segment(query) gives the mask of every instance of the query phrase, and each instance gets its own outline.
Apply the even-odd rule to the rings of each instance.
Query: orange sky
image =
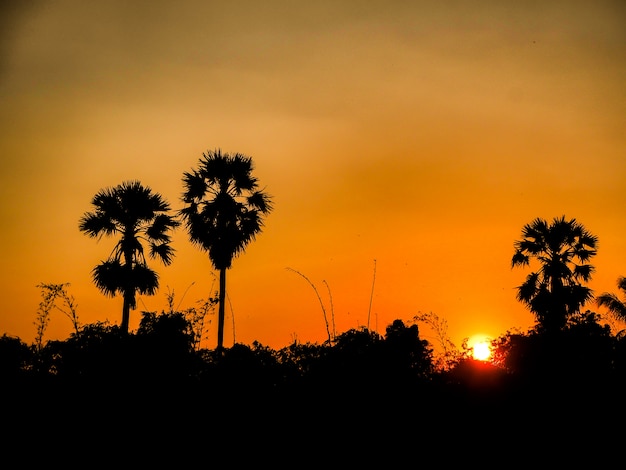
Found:
[[[327,335],[321,307],[312,287],[288,267],[306,275],[316,286],[330,315],[329,285],[337,333],[368,324],[381,332],[394,318],[409,321],[419,313],[432,312],[447,321],[450,338],[459,346],[463,338],[480,333],[495,337],[511,329],[532,327],[535,318],[515,299],[515,289],[529,271],[509,268],[514,244],[524,225],[535,218],[574,217],[600,239],[593,290],[615,292],[617,277],[626,273],[626,5],[619,1],[501,1],[324,1],[299,5],[286,1],[84,2],[29,2],[30,7],[5,7],[0,17],[0,215],[3,225],[0,234],[0,331],[33,342],[40,283],[70,283],[81,322],[120,321],[122,298],[107,299],[92,284],[90,270],[109,254],[115,240],[95,241],[78,232],[78,221],[97,191],[134,178],[164,196],[175,209],[181,209],[182,173],[193,168],[204,151],[217,148],[252,156],[261,185],[273,196],[275,207],[262,233],[227,274],[232,311],[227,309],[225,345],[233,344],[232,313],[237,343],[260,342],[275,349],[297,341],[323,342]],[[178,254],[170,267],[152,263],[162,279],[158,295],[140,298],[140,311],[165,309],[167,288],[173,289],[182,309],[207,296],[214,278],[208,257],[190,244],[182,227],[173,240]],[[70,320],[58,313],[53,315],[45,339],[64,339],[71,331]],[[216,321],[213,317],[206,346],[215,347]],[[131,314],[131,328],[139,324],[139,309]],[[370,312],[375,259],[376,275]],[[421,336],[432,340],[425,326]]]

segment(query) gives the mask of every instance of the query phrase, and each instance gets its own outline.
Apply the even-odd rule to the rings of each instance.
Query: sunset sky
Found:
[[[0,331],[33,342],[40,283],[69,283],[81,323],[121,321],[122,298],[107,298],[92,284],[91,269],[109,254],[117,239],[94,240],[78,231],[78,222],[98,190],[136,179],[167,199],[174,210],[181,209],[182,173],[194,168],[204,151],[218,149],[252,156],[260,185],[273,197],[274,207],[262,232],[229,271],[225,346],[256,341],[276,349],[296,341],[321,343],[328,337],[317,293],[297,271],[314,283],[337,333],[367,325],[381,333],[396,318],[409,323],[416,314],[431,312],[447,322],[450,339],[459,346],[464,338],[479,334],[495,337],[509,330],[531,328],[535,318],[514,296],[529,270],[510,268],[514,242],[533,218],[573,217],[600,239],[592,287],[596,293],[617,292],[616,280],[626,274],[626,5],[624,1],[315,1],[77,1],[11,1],[0,12],[0,246]],[[207,255],[191,245],[182,226],[173,237],[177,256],[170,267],[150,263],[160,276],[160,293],[139,299],[139,308],[131,313],[131,328],[137,327],[142,310],[165,310],[168,288],[180,309],[192,307],[218,286]],[[72,331],[71,321],[58,312],[52,314],[45,339],[65,339]],[[205,345],[214,348],[218,321],[213,315]],[[421,337],[435,341],[425,326],[420,326]]]

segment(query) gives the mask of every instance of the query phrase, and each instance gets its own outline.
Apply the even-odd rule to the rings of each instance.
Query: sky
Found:
[[[3,1],[0,23],[0,242],[0,332],[34,342],[41,283],[68,283],[81,323],[121,322],[122,298],[107,298],[92,284],[91,269],[108,256],[117,239],[93,240],[79,231],[78,222],[99,190],[136,179],[168,201],[174,212],[182,208],[182,173],[194,169],[205,151],[240,152],[253,158],[254,174],[275,205],[261,233],[234,262],[227,275],[228,300],[224,344],[257,342],[272,348],[327,339],[325,316],[335,334],[364,326],[381,333],[395,318],[411,325],[416,315],[432,313],[447,326],[447,337],[458,346],[473,335],[493,337],[534,326],[535,318],[516,298],[516,288],[531,270],[511,267],[511,257],[523,226],[536,218],[572,217],[600,239],[591,286],[595,293],[617,292],[616,279],[626,273],[626,3],[619,1],[347,1],[145,1]],[[140,297],[130,327],[137,328],[142,311],[163,311],[170,293],[178,310],[192,308],[215,291],[218,278],[206,254],[191,244],[183,226],[172,237],[176,256],[170,267],[151,261],[161,280],[158,294]],[[53,311],[43,339],[65,339],[73,330],[69,318]],[[216,347],[217,318],[209,315],[204,346]],[[423,324],[419,335],[435,344],[438,337]]]

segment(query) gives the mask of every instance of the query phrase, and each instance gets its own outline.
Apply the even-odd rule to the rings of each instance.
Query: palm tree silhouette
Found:
[[[263,218],[272,210],[271,197],[259,189],[257,178],[251,175],[254,168],[251,158],[239,153],[232,154],[224,153],[218,150],[203,153],[196,170],[182,174],[185,190],[182,199],[186,205],[181,211],[191,241],[207,253],[215,269],[219,271],[219,304],[217,350],[221,352],[223,348],[224,319],[226,290],[226,272],[231,266],[233,259],[244,250],[263,228]]]
[[[595,268],[587,262],[596,254],[597,237],[593,235],[574,219],[568,220],[564,217],[554,218],[550,224],[539,217],[523,227],[522,234],[523,239],[514,242],[515,252],[512,258],[512,267],[529,265],[531,258],[537,260],[540,266],[539,270],[528,275],[524,283],[517,287],[517,299],[527,305],[536,316],[540,326],[547,331],[556,331],[564,327],[569,316],[579,310],[582,305],[593,297],[592,290],[581,284],[590,280]]]
[[[597,305],[605,307],[619,320],[626,321],[626,302],[621,301],[614,293],[603,293],[596,298]],[[617,283],[617,287],[626,294],[626,277],[619,276]]]
[[[108,259],[102,262],[93,269],[92,274],[94,283],[104,294],[112,297],[119,293],[123,296],[122,320],[120,328],[123,333],[127,333],[129,328],[130,310],[136,308],[136,292],[152,296],[158,288],[158,274],[147,266],[142,242],[150,243],[150,258],[159,258],[166,266],[172,262],[174,250],[170,245],[170,236],[168,232],[181,224],[174,217],[168,214],[170,208],[168,203],[158,194],[145,187],[138,181],[129,181],[112,188],[101,189],[91,200],[95,210],[84,214],[79,221],[79,230],[91,237],[100,239],[103,235],[110,236],[119,234],[120,238]]]

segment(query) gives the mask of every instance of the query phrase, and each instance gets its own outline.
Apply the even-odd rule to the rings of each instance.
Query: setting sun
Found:
[[[474,359],[482,361],[485,361],[489,359],[491,355],[491,349],[490,345],[488,341],[482,341],[475,343],[472,349],[472,354]]]
[[[491,349],[491,338],[486,335],[482,334],[476,334],[468,339],[467,346],[470,352],[473,359],[481,361],[486,361],[490,359],[492,354]]]

